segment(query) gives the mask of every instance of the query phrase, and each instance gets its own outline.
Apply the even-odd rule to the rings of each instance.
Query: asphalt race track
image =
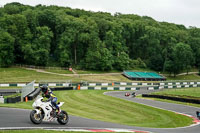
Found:
[[[146,128],[129,126],[100,121],[84,118],[73,116],[68,116],[70,117],[69,122],[67,125],[61,125],[56,122],[43,122],[42,124],[38,125],[33,124],[30,120],[29,115],[31,110],[20,109],[6,108],[0,108],[0,129],[7,128],[37,128],[54,128],[69,129],[73,128],[80,129],[110,128],[117,129],[129,129],[142,131],[146,131],[158,133],[198,133],[200,128],[199,124],[187,127],[179,128],[164,128],[166,129],[160,128]],[[129,97],[125,97],[124,94],[129,91],[113,91],[105,93],[105,95],[109,95],[115,97],[121,98],[127,100],[151,106],[168,110],[186,114],[190,115],[195,116],[195,112],[200,109],[200,108],[198,108],[187,106],[177,104],[167,103],[155,101],[141,99]],[[137,94],[142,93],[146,93],[150,92],[145,89],[136,92]]]

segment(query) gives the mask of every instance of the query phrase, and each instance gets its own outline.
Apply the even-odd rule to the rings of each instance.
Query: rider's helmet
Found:
[[[48,91],[48,86],[46,85],[42,85],[41,88],[42,92],[45,93]]]

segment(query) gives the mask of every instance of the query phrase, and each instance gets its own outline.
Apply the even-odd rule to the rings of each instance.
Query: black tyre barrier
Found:
[[[28,100],[32,100],[39,95],[41,89],[40,88],[36,88],[35,90],[28,95]],[[25,101],[25,98],[24,99]]]
[[[21,92],[21,90],[19,89],[3,89],[1,90],[0,88],[0,96],[3,95],[1,96],[13,95],[11,94],[16,94],[16,92]]]
[[[158,95],[146,94],[142,94],[142,97],[146,97],[157,98],[171,100],[183,102],[191,103],[200,104],[200,99],[192,99],[186,98],[176,97],[170,96]]]
[[[68,90],[73,90],[73,87],[57,87],[55,88],[49,88],[53,91],[57,91]]]
[[[10,98],[6,98],[4,102],[7,103],[16,103],[21,101],[21,96],[17,96],[17,97]]]

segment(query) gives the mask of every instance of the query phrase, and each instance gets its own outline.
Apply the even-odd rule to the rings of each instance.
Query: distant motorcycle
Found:
[[[125,93],[126,98],[127,97],[131,96],[132,97],[136,97],[136,93],[134,92],[131,94],[127,92],[128,93]]]
[[[56,112],[56,108],[52,105],[50,101],[48,102],[43,101],[43,97],[42,97],[39,95],[38,95],[35,101],[32,106],[33,106],[34,110],[31,111],[30,116],[30,120],[35,124],[39,124],[43,121],[56,121],[56,120],[62,125],[64,125],[68,123],[69,118],[67,112],[62,110],[61,111],[59,114]],[[64,103],[65,102],[62,102],[58,103],[58,106],[61,107]]]

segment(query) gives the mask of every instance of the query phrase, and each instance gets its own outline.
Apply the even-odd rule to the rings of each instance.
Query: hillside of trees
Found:
[[[140,16],[132,14],[123,14],[117,13],[113,15],[109,13],[86,11],[78,9],[72,9],[68,7],[48,6],[38,5],[34,7],[17,3],[10,3],[0,8],[0,67],[7,67],[16,64],[21,64],[45,66],[54,63],[58,66],[63,66],[67,67],[71,66],[82,69],[99,70],[121,70],[132,69],[136,67],[146,68],[145,67],[158,71],[164,71],[176,74],[183,70],[190,70],[191,66],[200,67],[200,28],[192,27],[187,28],[183,25],[179,25],[165,22],[159,22],[147,16]]]

